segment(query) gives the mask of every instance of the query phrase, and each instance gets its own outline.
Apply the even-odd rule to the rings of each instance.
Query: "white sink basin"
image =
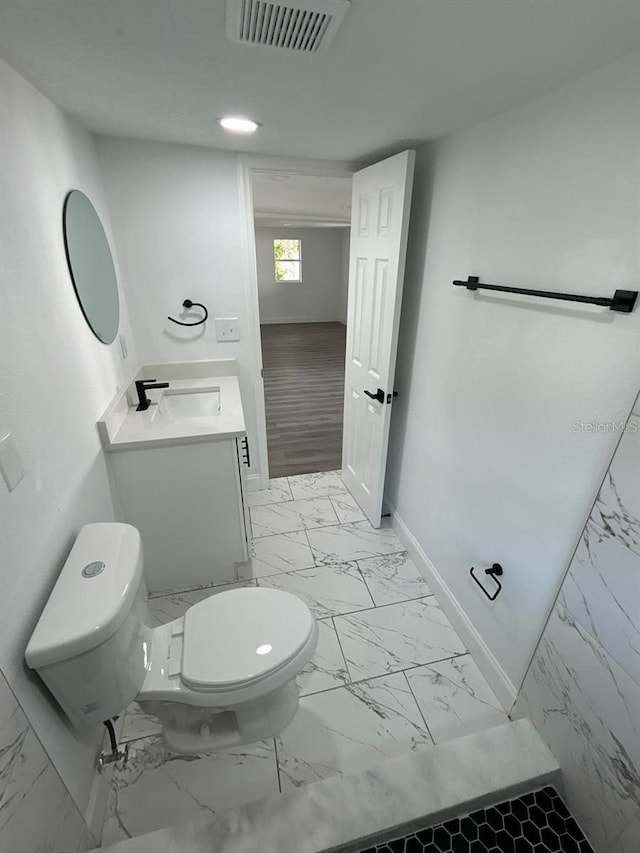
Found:
[[[157,365],[144,366],[138,370],[148,376],[157,376],[159,381],[169,381],[169,388],[149,392],[152,403],[146,411],[138,412],[132,400],[133,394],[131,385],[122,388],[97,424],[105,450],[112,452],[123,450],[165,447],[211,440],[244,437],[246,430],[238,377],[229,373],[200,375],[206,362],[194,362],[191,370],[197,375],[173,378],[170,363],[162,373]],[[184,372],[189,363],[176,363],[176,372]]]
[[[216,416],[220,414],[220,387],[212,387],[195,390],[191,389],[169,389],[162,395],[153,415],[153,419],[170,420],[176,420]]]

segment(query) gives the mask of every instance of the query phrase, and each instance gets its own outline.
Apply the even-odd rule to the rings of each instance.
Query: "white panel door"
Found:
[[[383,493],[404,271],[415,152],[406,151],[357,172],[353,177],[344,415],[342,474],[347,486],[373,526],[380,526]]]

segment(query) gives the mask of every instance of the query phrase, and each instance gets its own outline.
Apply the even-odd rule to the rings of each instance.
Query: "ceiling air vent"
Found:
[[[227,0],[226,32],[230,40],[243,44],[287,49],[309,54],[320,53],[326,51],[350,5],[350,0],[288,0],[284,3],[270,2],[263,0]]]

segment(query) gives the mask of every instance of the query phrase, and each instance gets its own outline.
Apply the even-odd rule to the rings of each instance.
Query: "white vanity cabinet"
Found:
[[[248,521],[244,486],[246,428],[238,379],[233,372],[234,359],[205,362],[180,362],[141,366],[133,381],[152,377],[163,384],[147,389],[148,405],[140,410],[130,398],[132,385],[121,389],[97,424],[106,454],[114,496],[122,520],[137,527],[142,537],[145,582],[149,593],[179,591],[236,580],[236,564],[248,560]]]
[[[145,581],[149,592],[176,591],[236,580],[236,563],[248,560],[246,492],[243,482],[245,463],[241,436],[165,446],[130,448],[109,454],[114,486],[120,501],[124,520],[139,529],[143,544]]]

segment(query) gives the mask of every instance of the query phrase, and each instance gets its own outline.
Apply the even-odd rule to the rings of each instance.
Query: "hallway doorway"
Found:
[[[297,172],[253,169],[251,173],[259,326],[260,330],[268,465],[270,479],[341,469],[342,449],[351,203],[351,174],[317,175]]]
[[[261,326],[268,453],[270,477],[276,478],[299,474],[341,469],[344,391],[346,327],[342,322],[269,324]]]

